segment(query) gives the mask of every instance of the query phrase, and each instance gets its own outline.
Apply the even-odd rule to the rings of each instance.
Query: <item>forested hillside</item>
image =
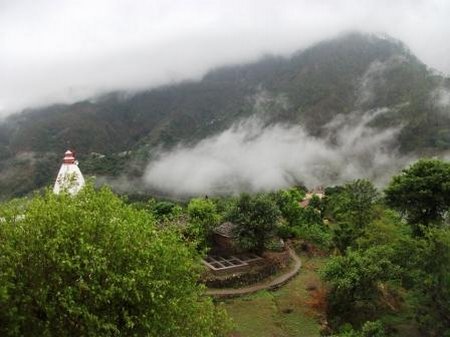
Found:
[[[0,189],[2,198],[22,195],[50,183],[56,175],[61,155],[68,148],[75,149],[80,160],[82,171],[86,174],[109,176],[124,174],[139,178],[154,148],[159,147],[169,148],[181,142],[192,143],[224,130],[240,119],[256,114],[263,117],[266,124],[281,122],[303,125],[310,134],[319,137],[329,136],[326,126],[335,115],[388,107],[389,113],[381,115],[371,122],[372,127],[382,129],[393,126],[403,126],[397,141],[402,153],[434,154],[450,150],[450,79],[431,70],[408,51],[402,43],[388,38],[354,33],[323,42],[288,57],[267,56],[254,63],[230,66],[212,70],[199,81],[186,82],[132,94],[119,91],[90,100],[68,105],[59,105],[38,109],[30,109],[9,117],[0,128]]]

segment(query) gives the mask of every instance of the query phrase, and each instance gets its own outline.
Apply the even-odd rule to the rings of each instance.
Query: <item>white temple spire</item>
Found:
[[[60,192],[65,191],[70,194],[73,195],[77,194],[82,188],[85,184],[85,182],[82,173],[78,167],[78,163],[75,159],[73,152],[68,149],[65,153],[64,159],[55,182],[53,192],[58,195]]]

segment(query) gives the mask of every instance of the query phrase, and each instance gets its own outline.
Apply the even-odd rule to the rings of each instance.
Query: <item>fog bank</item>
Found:
[[[156,159],[148,165],[144,178],[147,187],[174,195],[231,194],[245,192],[269,191],[301,183],[309,187],[340,184],[356,178],[368,178],[378,185],[384,185],[391,175],[397,172],[414,158],[400,156],[395,146],[395,138],[401,127],[379,130],[368,126],[379,114],[388,113],[387,108],[365,112],[355,112],[349,115],[338,115],[325,126],[327,138],[317,138],[310,136],[302,126],[277,124],[266,126],[261,119],[254,117],[240,122],[216,136],[205,139],[191,147],[180,145],[171,151],[159,153]]]

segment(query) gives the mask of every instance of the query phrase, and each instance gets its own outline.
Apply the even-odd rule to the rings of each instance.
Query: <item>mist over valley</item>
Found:
[[[450,79],[419,61],[402,42],[386,36],[353,32],[323,41],[289,56],[266,56],[255,62],[220,67],[210,71],[200,79],[138,92],[117,91],[72,104],[60,104],[38,109],[31,109],[9,116],[0,127],[0,148],[2,171],[0,178],[3,196],[18,196],[52,183],[61,154],[67,148],[76,149],[82,171],[86,174],[95,176],[98,184],[106,183],[122,193],[153,193],[177,197],[209,194],[215,195],[274,190],[298,184],[309,187],[340,184],[358,178],[366,178],[383,187],[391,175],[421,156],[447,156],[450,146]]]

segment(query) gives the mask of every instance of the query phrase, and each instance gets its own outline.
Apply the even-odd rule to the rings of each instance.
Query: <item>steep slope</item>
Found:
[[[323,42],[289,57],[268,56],[255,63],[225,67],[213,70],[200,81],[167,86],[131,95],[119,92],[91,100],[68,105],[57,105],[43,109],[29,110],[10,117],[0,128],[0,186],[3,196],[20,195],[51,181],[58,165],[58,157],[68,147],[77,151],[83,164],[82,169],[88,174],[113,175],[124,173],[139,176],[151,150],[158,146],[169,148],[180,142],[192,143],[230,127],[236,121],[254,114],[263,115],[267,124],[282,122],[301,124],[314,136],[325,136],[329,129],[323,128],[335,115],[386,107],[391,111],[373,121],[373,126],[381,128],[396,125],[403,125],[398,141],[402,152],[434,153],[450,149],[450,108],[446,98],[450,91],[450,80],[430,70],[412,55],[402,43],[389,38],[354,33]]]

